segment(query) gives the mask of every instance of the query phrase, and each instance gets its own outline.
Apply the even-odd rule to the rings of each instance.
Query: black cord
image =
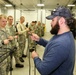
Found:
[[[36,68],[34,64],[34,75],[36,75]],[[36,50],[36,42],[34,40],[35,52]]]
[[[29,45],[29,39],[30,35],[28,35],[28,48],[29,60],[29,75],[31,75],[31,68],[30,57],[30,53],[29,48],[30,50]]]
[[[0,60],[0,63],[3,62],[7,57],[10,56],[10,68],[12,68],[12,55],[17,48],[16,47],[13,47],[11,50],[10,48],[2,48],[2,47],[0,47],[1,49],[3,49],[3,50],[0,50],[0,52],[6,52],[3,54],[0,57],[2,57],[5,56],[4,58],[2,58],[2,60]],[[10,71],[10,75],[12,75],[12,71]],[[7,51],[7,49],[9,50]],[[5,56],[7,54],[7,56]],[[6,50],[5,49],[6,49]],[[7,53],[8,53],[8,54]]]

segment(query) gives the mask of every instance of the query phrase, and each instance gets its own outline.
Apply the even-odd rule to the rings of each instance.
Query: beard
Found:
[[[50,31],[51,34],[57,35],[59,30],[59,26],[58,21],[54,27],[52,27],[52,29]]]

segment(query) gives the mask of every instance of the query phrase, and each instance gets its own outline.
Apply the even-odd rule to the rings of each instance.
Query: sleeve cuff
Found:
[[[34,60],[35,61],[40,57],[35,57]]]

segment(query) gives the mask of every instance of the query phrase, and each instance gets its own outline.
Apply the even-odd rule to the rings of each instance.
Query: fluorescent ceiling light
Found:
[[[11,7],[13,5],[9,4],[4,5],[7,7]]]
[[[44,4],[37,4],[37,6],[44,6]]]
[[[69,4],[66,6],[76,6],[73,4]]]

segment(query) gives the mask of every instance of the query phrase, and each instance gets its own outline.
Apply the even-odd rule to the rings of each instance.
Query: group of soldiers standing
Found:
[[[26,50],[24,55],[24,51],[26,46],[26,39],[27,39],[31,40],[29,41],[29,45],[30,49],[34,48],[35,46],[35,42],[30,39],[29,36],[28,32],[35,33],[39,35],[40,37],[44,36],[45,28],[45,24],[41,24],[39,20],[38,24],[37,25],[37,21],[32,21],[32,22],[27,28],[24,24],[25,20],[25,17],[23,16],[20,17],[20,20],[18,24],[17,25],[13,25],[13,17],[11,16],[6,17],[5,15],[0,15],[0,53],[0,55],[2,51],[1,50],[3,50],[5,48],[7,53],[8,49],[7,51],[8,47],[10,50],[16,50],[12,53],[12,57],[13,55],[15,59],[15,67],[19,68],[23,68],[25,66],[21,63],[24,62],[23,56],[24,57],[26,58],[27,56],[26,51],[28,50]],[[10,63],[11,61],[9,55],[6,60],[4,60],[1,64],[0,62],[0,75],[8,75],[8,72],[14,69],[11,67],[10,68]],[[1,66],[2,65],[4,64],[4,66]]]
[[[38,21],[32,21],[29,26],[29,30],[31,33],[35,33],[36,34],[40,37],[44,36],[45,30],[45,24],[43,23],[42,25],[40,21],[36,22]],[[30,50],[34,48],[36,44],[34,41],[29,38],[30,42]]]
[[[16,64],[15,63],[15,67],[19,68],[23,68],[25,66],[20,62],[24,62],[25,61],[21,61],[20,58],[21,57],[27,57],[25,56],[27,55],[23,56],[23,53],[21,56],[22,50],[23,52],[22,48],[20,48],[18,41],[19,41],[18,38],[19,40],[18,34],[21,34],[17,32],[16,33],[16,29],[14,25],[13,24],[13,17],[11,16],[6,17],[5,15],[0,15],[0,55],[3,49],[7,49],[6,50],[7,53],[9,47],[10,50],[15,50],[12,54],[12,56],[14,56]],[[0,63],[0,72],[1,75],[8,75],[8,72],[14,69],[11,67],[10,66],[10,61],[11,63],[10,57],[11,56],[7,57],[7,59]],[[6,64],[3,66],[1,66],[1,65],[5,64],[4,63]],[[20,51],[20,49],[21,49],[21,50]],[[1,60],[1,59],[0,58],[0,60]]]

